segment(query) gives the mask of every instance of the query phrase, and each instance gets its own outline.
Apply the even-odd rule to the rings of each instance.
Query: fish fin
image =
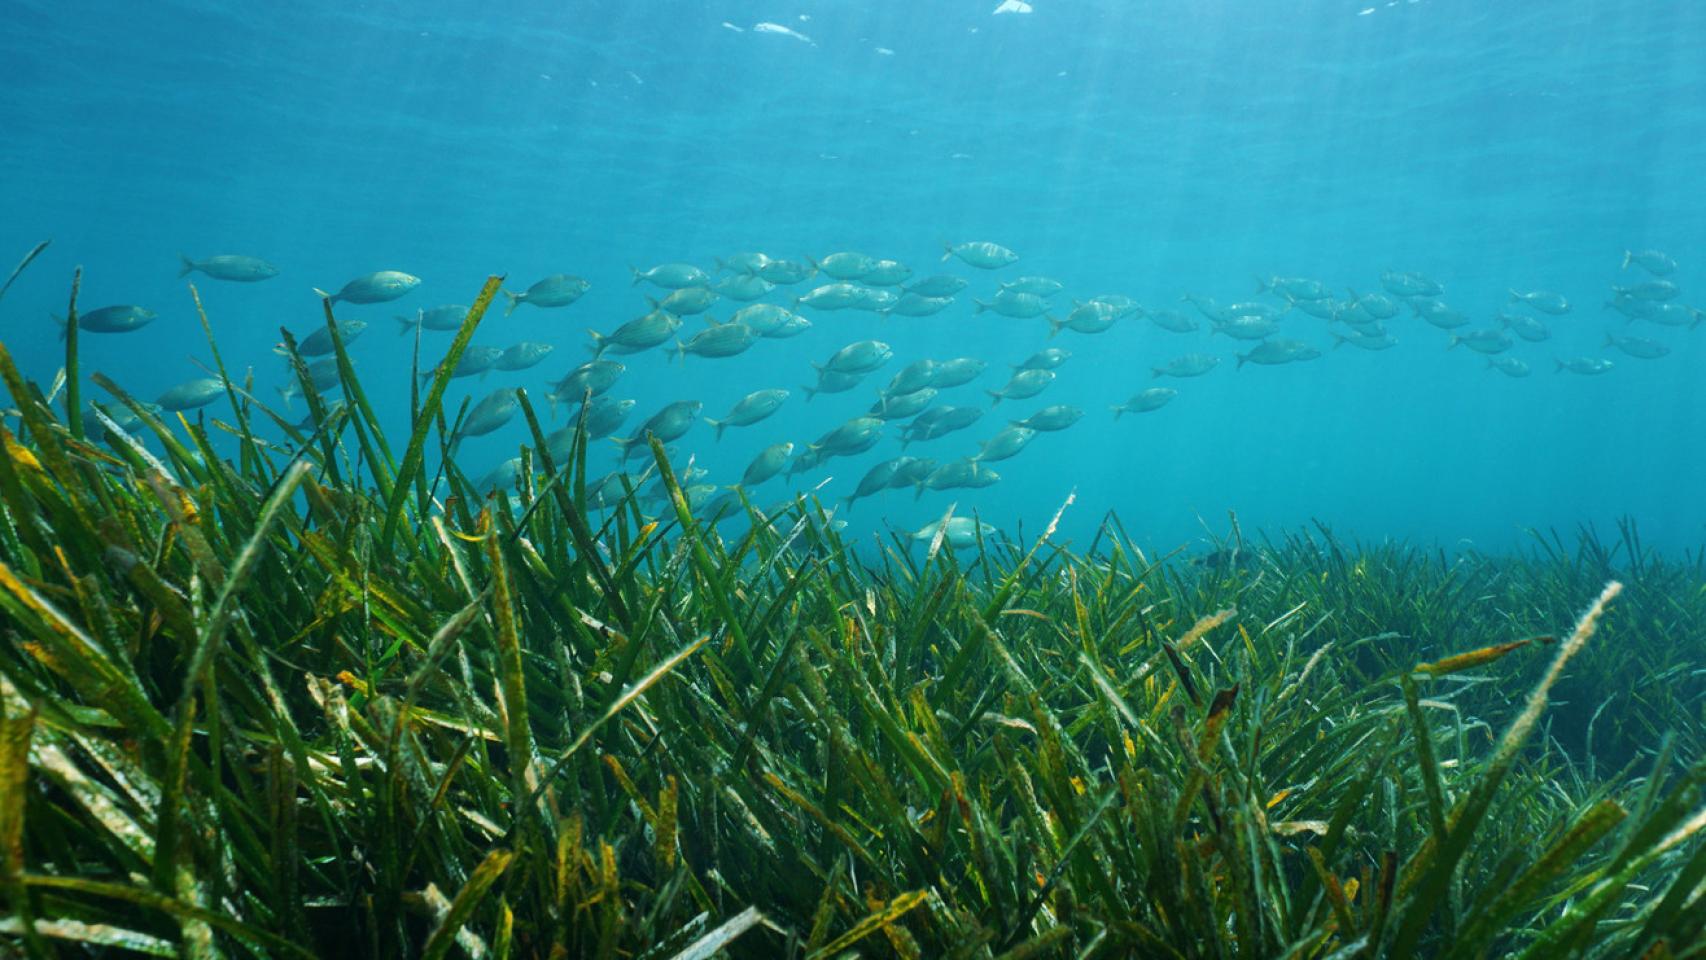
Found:
[[[194,261],[190,259],[187,255],[180,253],[180,259],[181,263],[178,276],[180,278],[187,276],[193,272],[197,267]]]
[[[505,310],[504,316],[507,317],[511,315],[523,299],[524,294],[517,294],[507,290],[501,291],[508,299],[508,303]]]
[[[1632,262],[1633,252],[1632,250],[1625,250],[1622,262],[1622,269],[1626,271]]]

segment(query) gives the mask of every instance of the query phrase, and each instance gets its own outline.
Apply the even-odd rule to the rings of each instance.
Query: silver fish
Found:
[[[1064,290],[1064,284],[1052,278],[1039,276],[1023,276],[1001,284],[1000,290],[1034,295],[1045,298],[1051,297]]]
[[[1238,355],[1238,368],[1248,362],[1266,365],[1277,365],[1319,358],[1322,354],[1318,350],[1301,341],[1283,338],[1275,338],[1264,341],[1248,353]]]
[[[95,333],[122,333],[135,331],[157,319],[157,313],[142,307],[133,305],[115,305],[79,313],[77,323],[79,329]],[[64,329],[67,322],[63,318],[54,317],[61,328],[61,340],[65,339]]]
[[[515,388],[500,388],[481,399],[471,410],[463,422],[461,431],[464,436],[481,436],[494,432],[509,423],[519,408]]]
[[[556,403],[563,402],[577,403],[589,392],[595,397],[607,392],[626,368],[621,362],[600,359],[587,362],[575,368],[553,385],[547,397],[553,405],[553,413]]]
[[[512,371],[527,369],[539,363],[554,350],[554,345],[546,343],[524,341],[513,345],[503,351],[494,365],[497,370]]]
[[[566,274],[555,274],[539,280],[522,293],[502,291],[509,301],[505,311],[505,316],[511,315],[519,305],[524,303],[543,308],[554,308],[568,306],[582,297],[590,288],[590,283],[583,278]]]
[[[858,386],[867,376],[868,372],[849,373],[827,369],[819,369],[816,385],[802,386],[808,402],[818,393],[840,393],[849,391]]]
[[[927,543],[934,542],[940,530],[943,542],[953,549],[966,549],[976,546],[980,537],[986,539],[993,538],[997,529],[990,524],[967,517],[953,517],[948,520],[944,529],[943,521],[933,521],[912,534],[913,540]],[[994,471],[988,471],[992,476]]]
[[[1646,280],[1626,287],[1612,286],[1614,295],[1625,296],[1638,300],[1655,301],[1664,301],[1673,299],[1681,292],[1676,284],[1667,280]]]
[[[1076,304],[1065,320],[1058,320],[1052,317],[1048,318],[1051,338],[1065,328],[1084,334],[1098,334],[1106,331],[1121,317],[1117,307],[1104,301],[1093,300]]]
[[[1023,420],[1009,421],[1012,426],[1025,428],[1035,431],[1051,432],[1067,429],[1080,420],[1084,414],[1083,409],[1070,405],[1058,404],[1042,408]]]
[[[708,310],[718,298],[717,293],[707,287],[696,286],[677,289],[660,301],[654,298],[647,297],[654,310],[661,310],[682,317],[700,314]]]
[[[982,374],[987,365],[985,360],[969,357],[963,357],[938,362],[933,385],[939,389],[946,389],[970,383]]]
[[[1677,262],[1665,253],[1655,250],[1632,251],[1625,250],[1621,268],[1627,270],[1631,264],[1637,265],[1653,275],[1663,277],[1671,275],[1677,268]]]
[[[944,298],[956,296],[969,285],[965,279],[950,275],[935,275],[918,280],[903,288],[906,293],[913,294],[926,298]]]
[[[175,385],[157,397],[155,403],[164,410],[175,412],[185,411],[205,406],[225,395],[226,387],[224,380],[213,378],[197,378]]]
[[[1252,315],[1240,315],[1214,325],[1211,334],[1224,334],[1233,338],[1248,341],[1262,340],[1278,332],[1279,326],[1274,320]]]
[[[399,325],[399,335],[406,335],[418,327],[428,330],[443,331],[458,331],[471,309],[466,305],[454,304],[419,310],[415,316],[399,316],[395,318]]]
[[[1037,436],[1038,430],[1023,426],[1009,426],[981,444],[979,452],[970,458],[975,461],[990,462],[1008,459],[1020,453]]]
[[[1513,289],[1508,291],[1512,302],[1520,301],[1541,312],[1556,316],[1570,312],[1571,306],[1567,299],[1561,294],[1549,291],[1539,291],[1521,292]]]
[[[758,453],[744,470],[741,483],[746,486],[755,486],[770,480],[780,473],[796,445],[791,442],[782,442],[765,448]]]
[[[1461,334],[1452,334],[1448,350],[1461,344],[1477,352],[1488,355],[1498,354],[1510,349],[1514,342],[1512,337],[1501,329],[1494,328],[1471,331]]]
[[[1170,376],[1178,378],[1184,378],[1202,376],[1211,371],[1220,361],[1219,357],[1198,353],[1192,353],[1178,357],[1159,367],[1152,368],[1152,377]]]
[[[1603,346],[1616,348],[1629,356],[1640,359],[1657,359],[1670,354],[1670,348],[1665,344],[1646,338],[1630,336],[1620,336],[1613,333],[1607,333]]]
[[[335,353],[335,346],[329,330],[322,325],[300,340],[297,345],[298,354],[305,357],[315,357]],[[368,326],[365,321],[354,319],[336,321],[339,338],[347,345],[355,340]],[[281,354],[287,353],[282,344],[274,348],[274,352]]]
[[[368,304],[392,301],[407,294],[420,284],[420,279],[404,272],[387,270],[376,272],[350,280],[334,295],[315,287],[315,293],[333,304],[344,302],[359,304]]]
[[[812,264],[785,260],[770,260],[757,271],[757,275],[767,282],[778,285],[789,285],[799,283],[812,278],[818,272]]]
[[[738,355],[751,347],[759,339],[750,328],[741,323],[714,324],[700,331],[684,342],[676,340],[676,356],[682,359],[689,353],[708,358],[724,358]]]
[[[698,418],[703,405],[698,401],[678,401],[668,404],[643,423],[632,438],[613,438],[625,460],[636,450],[645,450],[649,444],[648,437],[654,436],[662,443],[671,443],[684,435]]]
[[[968,428],[979,421],[983,413],[982,409],[966,406],[944,406],[929,408],[903,427],[900,438],[903,450],[910,443],[937,439],[950,433]]]
[[[926,409],[938,394],[936,388],[926,387],[907,393],[883,393],[868,411],[868,415],[887,420],[897,420],[914,416]]]
[[[181,263],[178,276],[182,278],[196,271],[216,279],[237,282],[257,282],[277,276],[279,272],[278,268],[269,262],[259,258],[241,255],[218,255],[198,260],[180,254]]]
[[[868,450],[880,439],[885,422],[879,418],[868,416],[859,416],[845,422],[822,435],[808,447],[809,451],[824,459],[833,456],[851,456]]]
[[[1014,368],[1019,370],[1032,369],[1057,369],[1069,359],[1072,355],[1071,351],[1056,347],[1050,347],[1039,351]]]
[[[1177,310],[1164,309],[1150,311],[1147,318],[1156,326],[1167,331],[1177,333],[1191,333],[1201,328],[1198,321]]]
[[[713,285],[713,290],[720,296],[741,302],[753,301],[767,294],[775,288],[773,284],[753,274],[738,274],[720,279]]]
[[[596,359],[606,352],[625,354],[637,353],[657,346],[667,341],[682,324],[679,315],[663,310],[654,310],[646,314],[623,324],[609,334],[602,334],[594,330],[588,331],[594,342],[591,348]]]
[[[926,297],[913,293],[906,293],[884,311],[888,313],[911,317],[921,317],[934,315],[951,305],[954,300],[950,297]]]
[[[1501,314],[1497,318],[1503,327],[1511,331],[1518,337],[1529,342],[1540,342],[1550,338],[1550,331],[1542,321],[1524,314]]]
[[[1123,413],[1142,413],[1155,411],[1172,401],[1177,395],[1178,391],[1172,388],[1156,387],[1143,390],[1135,394],[1124,404],[1111,407],[1116,421]]]
[[[1615,365],[1610,359],[1583,357],[1566,360],[1555,358],[1556,368],[1555,372],[1562,372],[1567,371],[1582,375],[1598,375],[1606,373],[1613,369]]]
[[[964,458],[940,465],[921,481],[916,488],[915,500],[926,490],[938,490],[964,488],[982,488],[992,485],[1001,479],[1000,474],[980,461]]]
[[[1381,283],[1387,292],[1399,298],[1422,297],[1437,297],[1445,291],[1442,285],[1420,273],[1413,272],[1387,271],[1381,275]]]
[[[818,286],[795,300],[793,305],[797,311],[800,306],[808,306],[816,309],[828,311],[844,309],[859,303],[863,296],[863,288],[849,282],[837,282]]]
[[[858,499],[871,496],[890,488],[897,472],[917,459],[909,456],[901,456],[880,462],[869,469],[861,478],[852,494],[842,498],[842,502],[850,511]]]
[[[631,266],[635,286],[646,280],[658,287],[674,290],[707,285],[711,278],[701,269],[694,265],[683,263],[668,263],[653,267],[644,271]]]
[[[880,259],[875,261],[871,269],[858,279],[862,283],[868,286],[879,287],[895,286],[901,284],[913,274],[911,268],[898,261],[890,259]]]
[[[1007,383],[999,390],[986,391],[993,399],[992,406],[997,405],[1004,399],[1024,399],[1035,396],[1048,387],[1057,378],[1053,370],[1021,370],[1014,373]]]
[[[982,269],[997,269],[1015,262],[1019,259],[1017,254],[1007,248],[991,242],[966,242],[958,244],[944,244],[945,251],[942,260],[957,258],[968,265]]]
[[[894,375],[886,387],[880,392],[885,395],[909,394],[934,385],[939,367],[936,361],[929,359],[922,359],[906,366]]]
[[[1527,377],[1531,372],[1528,364],[1520,359],[1512,357],[1489,357],[1487,364],[1489,369],[1496,369],[1510,377],[1517,378]]]
[[[837,252],[813,262],[815,269],[836,280],[849,281],[861,279],[875,269],[878,261],[874,258],[858,252]]]
[[[974,314],[990,311],[1005,316],[1018,319],[1030,319],[1047,314],[1048,304],[1042,297],[1032,294],[1001,289],[988,301],[973,299],[975,307]]]
[[[790,395],[790,391],[783,389],[763,389],[748,394],[735,403],[728,413],[721,419],[705,418],[706,422],[716,429],[715,438],[720,440],[726,428],[732,426],[748,426],[762,421],[775,413]]]
[[[852,374],[861,374],[868,373],[884,365],[893,355],[892,349],[884,342],[873,340],[864,340],[849,344],[840,349],[823,364],[813,364],[814,368],[823,371]]]

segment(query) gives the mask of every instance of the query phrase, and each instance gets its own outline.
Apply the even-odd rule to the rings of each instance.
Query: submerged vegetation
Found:
[[[517,397],[532,434],[517,495],[482,495],[448,455],[465,412],[441,409],[449,373],[498,289],[493,279],[423,390],[401,455],[373,416],[326,310],[345,403],[325,399],[294,357],[313,427],[299,429],[228,378],[229,416],[165,420],[96,373],[105,397],[66,416],[0,352],[12,406],[0,459],[0,944],[29,956],[73,955],[109,948],[163,955],[601,957],[1264,957],[1705,956],[1706,558],[1656,556],[1625,526],[1616,539],[1542,537],[1525,556],[1443,555],[1414,545],[1346,545],[1326,530],[1256,543],[1236,530],[1206,557],[1146,557],[1111,517],[1088,545],[984,537],[962,552],[942,541],[847,542],[820,504],[807,499],[709,524],[694,516],[658,443],[649,452],[671,496],[658,517],[630,493],[614,508],[589,507],[583,441],[554,463],[526,392]],[[79,381],[72,333],[67,387]]]

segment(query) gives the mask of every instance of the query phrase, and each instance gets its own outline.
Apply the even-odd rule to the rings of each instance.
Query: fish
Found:
[[[643,423],[631,438],[611,438],[620,451],[624,461],[637,449],[644,449],[648,444],[648,437],[655,437],[662,443],[668,444],[684,436],[701,414],[702,403],[695,400],[685,400],[669,403]]]
[[[693,287],[705,287],[711,282],[708,274],[699,267],[685,263],[665,263],[643,271],[635,267],[630,267],[633,277],[633,286],[646,281],[663,289],[676,290]]]
[[[761,22],[756,24],[751,28],[754,33],[774,34],[798,40],[812,46],[817,45],[810,37],[786,26],[770,22]]]
[[[814,268],[835,280],[844,281],[860,280],[876,268],[878,261],[867,255],[855,252],[837,252],[828,255],[821,259],[812,261]]]
[[[969,284],[964,278],[950,275],[933,275],[921,279],[903,287],[904,292],[926,298],[950,298],[962,292]]]
[[[524,341],[515,344],[505,349],[494,364],[495,370],[514,371],[531,368],[539,363],[554,350],[554,345],[546,343]]]
[[[966,517],[951,517],[944,526],[943,521],[935,521],[922,527],[911,535],[913,540],[926,543],[934,542],[940,531],[943,541],[952,549],[966,549],[976,546],[980,539],[989,539],[995,537],[996,529],[993,525]],[[995,13],[1031,13],[1031,6],[1021,0],[1004,0]]]
[[[741,302],[747,302],[759,299],[773,290],[775,285],[753,274],[738,274],[720,279],[711,287],[719,296]]]
[[[1664,301],[1673,299],[1679,295],[1680,288],[1671,281],[1659,279],[1643,281],[1629,286],[1612,286],[1614,295],[1628,297],[1636,300],[1655,301]]]
[[[1279,331],[1279,325],[1271,319],[1252,315],[1241,315],[1213,325],[1211,334],[1224,334],[1235,339],[1251,341],[1262,340],[1273,335]]]
[[[1613,369],[1615,365],[1610,359],[1583,357],[1568,359],[1555,358],[1556,367],[1555,372],[1562,372],[1567,371],[1582,375],[1598,375],[1606,373]]]
[[[639,353],[668,341],[681,324],[680,316],[667,311],[655,310],[623,324],[607,335],[594,330],[587,331],[594,341],[590,347],[596,360],[609,350],[621,354]]]
[[[340,302],[359,304],[369,304],[393,301],[407,294],[420,284],[420,279],[410,274],[398,271],[386,270],[372,273],[350,280],[334,295],[315,287],[314,292],[334,305]]]
[[[504,461],[476,482],[477,489],[489,492],[514,490],[519,487],[522,479],[522,459],[518,456]]]
[[[1116,420],[1124,413],[1143,413],[1157,410],[1169,403],[1177,396],[1178,391],[1172,388],[1156,387],[1143,390],[1135,394],[1123,404],[1112,406],[1111,409]]]
[[[661,301],[651,297],[647,298],[654,311],[664,311],[679,317],[697,315],[709,310],[718,298],[717,294],[708,287],[685,287],[673,291]]]
[[[560,402],[578,402],[589,393],[595,397],[609,390],[626,368],[621,362],[599,359],[587,362],[575,368],[554,384],[547,396],[555,412],[555,405]]]
[[[962,357],[938,362],[933,384],[937,389],[946,389],[967,384],[981,376],[987,366],[986,360],[970,357]]]
[[[766,338],[775,339],[785,339],[804,333],[812,327],[811,321],[800,315],[795,313],[790,313],[782,323],[761,334]]]
[[[992,406],[999,404],[1002,399],[1024,399],[1035,396],[1048,387],[1057,378],[1053,370],[1021,370],[1014,373],[1007,383],[1001,389],[984,391],[993,398]]]
[[[1198,321],[1177,310],[1163,309],[1150,311],[1148,317],[1151,323],[1164,330],[1175,333],[1191,333],[1201,328]]]
[[[757,486],[777,476],[782,470],[795,447],[793,442],[782,442],[765,447],[749,463],[742,474],[741,485],[746,486]]]
[[[297,342],[297,352],[302,357],[315,357],[331,354],[336,350],[330,331],[322,325]],[[369,326],[366,322],[358,319],[336,320],[339,338],[347,345],[355,340]],[[274,348],[275,353],[285,356],[288,352],[282,343]]]
[[[1518,337],[1529,342],[1539,342],[1549,339],[1551,332],[1541,320],[1525,314],[1500,314],[1497,318],[1502,327],[1509,330]]]
[[[774,261],[766,254],[759,252],[736,253],[727,258],[716,258],[715,263],[718,269],[754,275]]]
[[[1644,319],[1654,314],[1660,305],[1658,301],[1637,298],[1626,294],[1616,293],[1611,300],[1604,303],[1606,308],[1613,309],[1622,314],[1629,320]]]
[[[863,289],[850,282],[836,282],[816,287],[794,300],[794,308],[796,312],[802,305],[825,311],[839,310],[854,306],[863,296]]]
[[[492,392],[480,400],[469,412],[462,424],[461,436],[482,436],[496,431],[511,422],[519,407],[516,388],[501,388]]]
[[[451,374],[452,379],[474,376],[483,377],[493,369],[505,351],[495,346],[469,345],[464,350]],[[419,375],[424,383],[428,382],[437,375],[438,366]]]
[[[508,300],[505,316],[511,315],[519,305],[524,303],[543,308],[556,308],[571,305],[583,296],[590,288],[590,283],[581,277],[565,274],[554,274],[537,281],[521,294],[504,289],[503,294]]]
[[[903,449],[911,443],[936,439],[956,431],[968,428],[980,420],[983,413],[982,409],[966,406],[943,406],[928,409],[903,427],[901,433],[901,444]]]
[[[944,243],[943,261],[955,258],[971,266],[983,269],[998,269],[1016,262],[1019,258],[1017,254],[1007,248],[995,243],[978,241],[955,244]]]
[[[546,450],[561,467],[568,458],[576,431],[584,426],[588,441],[602,439],[613,435],[627,419],[638,402],[632,399],[617,399],[605,396],[594,398],[572,418],[574,422],[547,435],[546,440]]]
[[[1271,291],[1289,300],[1322,300],[1331,297],[1330,289],[1321,281],[1305,278],[1291,278],[1274,276],[1264,279],[1258,277],[1258,293]]]
[[[913,293],[906,293],[897,299],[884,313],[912,317],[930,316],[940,312],[954,302],[952,297],[926,297]]]
[[[1052,317],[1047,318],[1050,328],[1050,337],[1055,336],[1063,329],[1068,329],[1085,334],[1097,334],[1107,331],[1120,317],[1119,311],[1114,305],[1101,301],[1086,301],[1077,304],[1064,320],[1058,320]]]
[[[340,384],[341,378],[336,357],[327,357],[305,363],[306,372],[310,383],[316,391],[326,391]],[[293,371],[292,379],[283,386],[278,388],[278,393],[289,407],[294,397],[302,395],[303,390],[299,380],[295,379]]]
[[[778,285],[790,285],[802,282],[811,278],[817,273],[817,268],[809,263],[802,263],[786,260],[770,260],[756,271],[758,276],[767,282]]]
[[[788,309],[778,304],[762,303],[754,303],[736,310],[730,322],[744,324],[758,336],[763,336],[785,323],[792,314]]]
[[[1057,404],[1042,408],[1023,420],[1010,420],[1010,425],[1029,429],[1034,431],[1049,432],[1064,430],[1078,422],[1085,413],[1081,408],[1064,404]]]
[[[1646,338],[1631,336],[1621,336],[1608,332],[1602,347],[1608,348],[1613,347],[1632,357],[1640,359],[1657,359],[1670,354],[1670,348],[1665,344]]]
[[[1064,284],[1052,278],[1039,276],[1023,276],[1001,284],[999,290],[1032,295],[1048,299],[1064,290]]]
[[[1414,313],[1439,329],[1450,330],[1470,323],[1468,316],[1439,300],[1431,298],[1415,298],[1409,301]]]
[[[899,394],[887,393],[880,395],[878,401],[867,411],[868,415],[887,420],[897,420],[914,416],[926,409],[938,394],[938,389],[931,387],[925,387],[912,392]]]
[[[774,414],[791,394],[787,389],[774,388],[757,390],[748,394],[735,403],[728,413],[721,419],[704,418],[715,429],[715,438],[720,441],[726,428],[732,426],[738,427],[754,425]]]
[[[156,405],[164,410],[174,412],[187,411],[205,406],[226,395],[226,382],[218,378],[197,378],[180,383],[170,388],[158,396],[155,401]]]
[[[1235,315],[1229,310],[1219,304],[1217,300],[1211,297],[1204,297],[1188,293],[1179,298],[1184,302],[1188,302],[1195,306],[1202,315],[1212,323],[1222,323],[1230,321]]]
[[[1513,338],[1502,329],[1492,328],[1451,335],[1448,350],[1461,344],[1477,352],[1489,355],[1501,353],[1509,349],[1514,343]]]
[[[1564,295],[1549,291],[1539,291],[1521,292],[1510,288],[1509,293],[1511,302],[1522,302],[1539,311],[1554,316],[1564,315],[1570,312],[1572,306]]]
[[[1393,297],[1377,292],[1359,296],[1355,290],[1351,289],[1352,302],[1351,306],[1378,320],[1392,319],[1400,312],[1400,305]]]
[[[1622,269],[1627,270],[1631,264],[1639,266],[1651,274],[1661,277],[1670,276],[1677,268],[1677,262],[1665,253],[1655,250],[1645,250],[1641,251],[1625,250],[1622,262]]]
[[[980,314],[986,311],[1017,319],[1030,319],[1045,315],[1048,310],[1047,302],[1041,297],[1033,294],[1009,291],[1004,289],[999,291],[988,301],[973,299],[975,307],[974,314]]]
[[[796,475],[807,472],[821,466],[825,458],[814,451],[806,450],[799,453],[788,465],[785,476],[791,478]]]
[[[1037,352],[1020,364],[1013,366],[1017,370],[1040,369],[1056,369],[1066,362],[1072,355],[1071,351],[1062,348],[1050,347]]]
[[[270,262],[256,257],[241,255],[218,255],[198,260],[180,254],[180,267],[178,275],[181,279],[196,271],[215,279],[237,282],[256,282],[276,277],[280,270]]]
[[[880,462],[872,467],[861,477],[853,493],[843,498],[842,502],[850,512],[857,499],[874,495],[892,487],[895,474],[908,464],[915,462],[917,458],[904,455]]]
[[[883,287],[900,285],[912,275],[912,269],[903,263],[890,259],[880,259],[875,261],[870,270],[857,279],[866,286]]]
[[[426,330],[445,331],[458,331],[471,309],[466,305],[454,304],[419,310],[415,316],[395,316],[399,326],[399,335],[406,335],[418,327]]]
[[[891,290],[878,288],[867,288],[861,287],[858,297],[849,305],[852,309],[870,312],[885,313],[892,309],[901,299],[900,295]]]
[[[1347,344],[1368,351],[1385,350],[1397,345],[1397,340],[1383,330],[1376,333],[1370,333],[1354,328],[1350,334],[1342,334],[1335,331],[1328,331],[1335,341],[1334,349]]]
[[[885,342],[874,340],[864,340],[849,344],[840,349],[823,364],[813,364],[814,368],[823,371],[851,374],[866,374],[884,365],[893,355],[892,349]]]
[[[1443,285],[1417,272],[1387,271],[1381,275],[1380,282],[1387,292],[1399,298],[1422,297],[1437,297],[1444,293]]]
[[[880,439],[885,422],[879,418],[868,416],[859,416],[848,420],[822,435],[814,442],[808,445],[808,450],[822,460],[835,456],[851,456],[868,450]]]
[[[994,436],[980,444],[980,450],[969,459],[985,462],[1005,460],[1017,455],[1036,437],[1038,431],[1029,427],[1013,425],[1003,429]]]
[[[749,326],[733,322],[724,324],[713,324],[695,334],[686,341],[677,340],[675,350],[678,359],[683,359],[690,353],[707,358],[723,358],[735,356],[749,349],[759,339]]]
[[[1178,378],[1184,378],[1202,376],[1211,371],[1220,361],[1220,357],[1199,353],[1190,353],[1178,357],[1159,367],[1152,368],[1152,377],[1170,376]]]
[[[1487,362],[1488,369],[1496,369],[1510,377],[1517,378],[1527,377],[1531,372],[1528,364],[1520,359],[1512,357],[1490,357]]]
[[[966,488],[985,488],[1001,480],[1000,474],[980,461],[963,458],[939,466],[918,483],[915,489],[915,499],[919,498],[926,489],[935,490]]]
[[[899,370],[881,392],[884,395],[893,395],[908,394],[934,385],[938,366],[937,362],[927,358],[914,362]]]
[[[1641,318],[1653,323],[1666,326],[1692,328],[1699,325],[1706,316],[1706,312],[1692,307],[1671,302],[1651,303],[1651,309]]]
[[[816,385],[802,386],[808,402],[818,393],[840,393],[849,391],[858,386],[868,376],[868,372],[850,373],[819,368]]]
[[[1248,353],[1237,355],[1239,369],[1247,362],[1265,365],[1276,365],[1308,360],[1318,358],[1322,355],[1319,350],[1301,341],[1283,338],[1272,338],[1262,342]]]
[[[1329,321],[1336,320],[1343,308],[1340,303],[1330,298],[1314,300],[1301,299],[1289,301],[1290,307],[1313,317]]]
[[[895,459],[900,462],[890,482],[890,489],[900,489],[914,487],[937,468],[940,464],[933,458],[917,458],[904,455]]]
[[[1145,312],[1144,308],[1131,297],[1119,294],[1102,294],[1090,298],[1087,302],[1099,303],[1113,308],[1117,317],[1122,318]]]
[[[114,305],[78,313],[77,324],[80,330],[103,334],[133,332],[158,319],[155,312],[136,305]],[[65,339],[65,328],[68,322],[62,318],[54,317],[61,329],[60,340]]]

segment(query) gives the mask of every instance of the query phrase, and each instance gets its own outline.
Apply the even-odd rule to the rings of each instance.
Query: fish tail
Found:
[[[1125,407],[1122,405],[1109,405],[1116,421],[1120,418],[1125,411]]]
[[[1247,362],[1249,355],[1247,354],[1236,354],[1238,361],[1235,370],[1240,369]]]
[[[1566,367],[1565,363],[1560,359],[1555,358],[1555,372],[1562,372]]]
[[[673,350],[676,360],[683,365],[685,364],[686,347],[681,340],[677,339]]]
[[[1051,315],[1045,314],[1045,318],[1049,327],[1049,339],[1057,336],[1064,327],[1064,323]]]
[[[1450,342],[1447,348],[1449,350],[1454,349],[1458,344],[1462,342],[1462,337],[1452,334],[1450,337]]]
[[[942,263],[950,260],[954,254],[953,244],[943,241],[944,254],[941,258]]]
[[[606,348],[605,336],[598,331],[589,329],[588,334],[592,337],[593,343],[589,345],[589,350],[591,350],[596,360],[601,357]]]
[[[408,334],[419,325],[420,319],[419,313],[416,318],[412,318],[401,316],[395,316],[394,318],[399,324],[398,336],[404,336]]]
[[[523,300],[524,294],[518,294],[507,290],[501,291],[508,300],[504,315],[506,317],[510,316]]]
[[[806,401],[808,404],[818,391],[812,386],[802,386],[802,390],[806,396]]]
[[[1615,341],[1614,336],[1609,332],[1605,335],[1605,339],[1602,345],[1602,348],[1615,346]]]
[[[973,297],[973,301],[975,306],[974,315],[980,314],[988,309],[990,305]]]
[[[1623,256],[1621,269],[1626,270],[1631,265],[1634,251],[1626,249]]]
[[[178,276],[180,278],[187,276],[197,269],[196,263],[186,255],[180,253],[180,259],[181,263]]]
[[[1256,280],[1256,294],[1264,293],[1270,289],[1270,282],[1257,275]]]
[[[841,502],[844,506],[846,510],[849,514],[853,508],[856,498],[853,494],[845,497],[841,498]]]
[[[1341,334],[1335,331],[1330,331],[1330,335],[1333,337],[1335,341],[1333,349],[1336,349],[1348,342],[1349,337]]]
[[[329,305],[335,305],[340,298],[338,294],[331,294],[319,288],[312,288],[315,294],[323,299],[328,301]]]
[[[67,319],[51,313],[48,315],[59,328],[59,340],[63,341],[67,339],[68,333],[67,329],[68,327]]]
[[[1693,321],[1690,325],[1689,329],[1691,330],[1697,327],[1704,321],[1706,321],[1706,310],[1696,308],[1692,310]]]
[[[914,497],[915,501],[920,500],[925,489],[925,485],[923,481],[919,481],[915,486],[915,493]]]
[[[1152,379],[1163,377],[1165,371],[1162,368],[1154,367],[1152,369]]]
[[[297,392],[283,387],[279,387],[275,389],[285,404],[288,411],[292,406],[292,401]]]
[[[1522,294],[1518,293],[1516,290],[1507,288],[1510,296],[1510,302],[1525,300]]]
[[[720,441],[727,426],[726,421],[718,420],[713,418],[705,417],[705,421],[715,429],[715,440]]]
[[[985,392],[993,398],[992,404],[992,408],[1000,403],[1003,398],[1003,394],[993,390],[986,390]]]

